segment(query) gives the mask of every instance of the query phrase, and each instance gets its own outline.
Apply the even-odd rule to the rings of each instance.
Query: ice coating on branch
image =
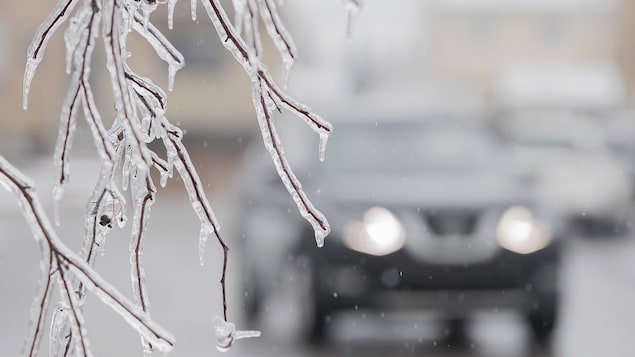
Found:
[[[294,65],[297,54],[297,50],[291,36],[285,27],[278,15],[275,3],[271,0],[258,0],[259,7],[261,16],[263,20],[269,35],[272,39],[282,58],[283,66],[283,87],[287,88],[288,80],[291,69]]]
[[[254,74],[254,68],[250,60],[248,47],[243,39],[236,32],[229,20],[226,13],[220,9],[223,9],[218,0],[212,0],[208,1],[204,1],[203,4],[206,11],[216,30],[218,36],[225,47],[244,68],[250,76]],[[225,29],[226,27],[229,31],[229,34]]]
[[[164,352],[168,352],[173,348],[174,342],[174,337],[165,331],[153,321],[145,314],[133,305],[107,282],[100,277],[96,275],[91,276],[85,273],[83,268],[89,268],[84,262],[80,261],[74,265],[70,265],[70,270],[75,273],[82,282],[87,285],[88,289],[94,293],[98,298],[121,316],[159,351]]]
[[[151,207],[154,202],[154,194],[155,188],[150,175],[136,178],[132,182],[132,193],[135,199],[135,203],[130,248],[131,278],[135,300],[136,304],[145,312],[149,312],[150,307],[146,285],[145,271],[143,267],[142,260],[144,245],[144,238],[148,220],[150,216]],[[142,338],[142,343],[145,355],[152,355],[153,347],[146,339]]]
[[[49,356],[63,356],[65,350],[67,345],[67,338],[65,338],[65,332],[71,329],[69,322],[69,308],[63,302],[58,302],[54,308],[51,320],[51,324],[49,332]]]
[[[281,180],[285,187],[292,197],[301,215],[310,223],[314,230],[316,243],[319,247],[324,244],[324,239],[330,231],[330,226],[325,216],[314,207],[304,191],[300,182],[295,175],[287,161],[279,138],[267,104],[268,100],[264,88],[254,87],[252,94],[252,99],[256,108],[256,112],[263,140],[266,148],[273,160],[274,165]]]
[[[147,31],[149,22],[150,15],[153,10],[152,10],[147,7],[142,7],[143,17],[143,27],[144,31]]]
[[[29,332],[25,340],[21,355],[26,356],[37,356],[40,345],[40,341],[43,334],[44,326],[50,302],[50,296],[55,287],[54,279],[51,275],[53,274],[51,270],[53,265],[51,254],[46,260],[46,247],[41,244],[40,249],[43,256],[40,262],[40,272],[41,276],[39,283],[38,292],[35,297],[31,309],[31,315]],[[4,184],[1,179],[0,184]]]
[[[64,190],[63,186],[59,184],[55,184],[53,188],[52,195],[53,193],[53,213],[55,225],[60,226],[61,224],[61,217],[60,213],[61,207],[61,200],[63,196]]]
[[[83,33],[82,29],[87,26],[88,21],[92,13],[89,7],[84,6],[69,20],[69,27],[65,30],[64,35],[66,51],[66,73],[70,75],[73,62],[73,56],[76,50],[79,46],[79,43]]]
[[[225,321],[221,316],[214,316],[212,322],[215,333],[217,349],[221,352],[227,352],[236,340],[259,337],[261,336],[261,332],[256,330],[248,330],[244,331],[240,330],[236,330],[234,323]]]
[[[213,233],[214,231],[213,227],[209,224],[202,224],[200,228],[199,243],[199,262],[202,267],[205,263],[205,257],[206,245],[209,235]]]

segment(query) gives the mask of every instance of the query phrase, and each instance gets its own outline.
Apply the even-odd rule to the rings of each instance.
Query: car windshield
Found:
[[[475,125],[417,124],[405,124],[340,126],[329,143],[328,154],[329,159],[325,163],[325,167],[329,172],[359,174],[370,173],[401,174],[406,173],[456,175],[490,173],[501,169],[501,152],[495,139],[483,128]]]

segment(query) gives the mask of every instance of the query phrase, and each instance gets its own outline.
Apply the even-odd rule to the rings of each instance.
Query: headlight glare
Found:
[[[348,224],[345,228],[343,234],[343,239],[346,246],[353,250],[372,255],[380,256],[392,253],[402,248],[405,242],[405,235],[404,230],[400,222],[390,211],[385,208],[379,207],[374,207],[365,212],[363,217],[363,221],[355,221]]]
[[[497,227],[497,239],[500,246],[515,253],[524,254],[529,254],[540,250],[548,246],[551,241],[550,235],[547,229],[540,221],[536,220],[531,212],[527,208],[519,206],[509,208],[505,211],[500,220]]]

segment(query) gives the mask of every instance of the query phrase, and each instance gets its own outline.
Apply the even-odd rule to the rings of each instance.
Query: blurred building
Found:
[[[389,112],[417,113],[421,108],[434,106],[454,108],[479,107],[514,110],[527,108],[570,109],[597,111],[619,108],[626,98],[635,98],[635,42],[630,39],[635,11],[632,1],[604,0],[403,0],[398,4],[368,0],[354,25],[351,39],[346,39],[346,10],[339,1],[324,2],[294,0],[283,7],[286,22],[299,47],[299,62],[291,76],[289,91],[321,113],[331,117],[340,112],[372,107],[371,112],[382,106]],[[177,74],[174,91],[169,94],[168,117],[188,130],[186,138],[201,137],[229,138],[257,132],[248,76],[222,46],[203,9],[199,9],[199,21],[192,22],[189,15],[189,3],[181,1],[177,5],[174,30],[168,30],[165,5],[152,15],[152,20],[184,55],[186,66]],[[57,130],[60,106],[65,96],[68,77],[64,72],[63,26],[54,37],[33,81],[28,112],[21,110],[21,91],[26,49],[36,29],[54,5],[27,6],[22,2],[0,2],[0,115],[0,151],[7,155],[13,152],[52,150]],[[163,88],[167,88],[167,68],[140,36],[132,34],[128,46],[133,55],[129,61],[133,69],[151,78]],[[100,42],[94,56],[93,85],[104,119],[112,115],[112,97]],[[270,41],[264,40],[266,61],[279,78],[280,60]],[[362,94],[368,98],[363,102],[355,100]],[[80,114],[77,125],[84,125]]]
[[[623,75],[626,93],[625,98],[629,107],[635,106],[635,39],[632,37],[635,32],[635,2],[630,0],[620,0],[620,9],[618,17],[619,31],[617,38],[618,40],[618,55],[620,67]]]
[[[618,32],[616,18],[619,8],[615,0],[430,0],[426,9],[426,20],[428,27],[427,56],[430,73],[459,85],[484,91],[487,101],[496,108],[512,109],[542,107],[565,109],[602,110],[620,106],[622,99],[622,82],[616,55]]]
[[[181,2],[176,6],[174,30],[168,30],[166,6],[161,6],[152,16],[153,22],[185,57],[186,66],[177,73],[173,92],[168,93],[168,118],[186,130],[186,139],[221,139],[256,132],[258,128],[251,102],[250,82],[242,67],[233,59],[222,45],[210,21],[202,8],[197,9],[199,21],[193,22],[190,17],[189,2]],[[27,48],[37,28],[56,4],[48,3],[34,7],[22,2],[1,2],[0,7],[0,105],[2,111],[0,118],[0,152],[8,157],[27,152],[48,152],[53,150],[58,128],[60,108],[66,94],[69,78],[65,71],[63,34],[68,24],[63,25],[52,38],[32,83],[28,111],[22,110],[22,84]],[[143,38],[136,33],[131,33],[127,46],[133,55],[128,62],[135,71],[150,78],[167,92],[167,67]],[[106,122],[113,116],[112,96],[109,77],[106,71],[101,35],[93,53],[92,75],[92,87],[102,116]],[[265,40],[266,60],[271,62],[272,72],[277,72],[279,60],[270,43]],[[90,145],[91,138],[76,138],[74,146]],[[78,129],[87,128],[81,112],[77,116]]]

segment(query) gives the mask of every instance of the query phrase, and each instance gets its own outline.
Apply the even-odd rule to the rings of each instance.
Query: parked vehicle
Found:
[[[555,221],[563,223],[563,230],[579,233],[599,233],[624,232],[632,215],[633,182],[629,164],[610,149],[604,127],[589,117],[564,112],[528,112],[514,115],[501,121],[501,132],[510,144],[510,151],[516,172],[533,181],[534,194],[543,211]]]
[[[323,248],[316,248],[311,227],[301,219],[270,164],[265,167],[264,149],[247,159],[255,165],[247,171],[246,195],[241,213],[244,220],[245,260],[250,266],[244,277],[247,318],[256,319],[277,304],[283,307],[283,314],[297,313],[296,331],[303,330],[312,341],[324,338],[330,316],[344,310],[378,310],[386,312],[407,308],[437,311],[452,319],[463,319],[480,310],[509,308],[523,313],[538,337],[548,338],[556,320],[558,292],[557,280],[558,244],[531,200],[526,184],[508,169],[506,149],[480,121],[461,121],[448,118],[413,118],[404,120],[366,121],[335,121],[337,128],[328,146],[326,162],[311,159],[317,144],[303,138],[296,132],[283,142],[307,193],[330,220],[332,231]]]

